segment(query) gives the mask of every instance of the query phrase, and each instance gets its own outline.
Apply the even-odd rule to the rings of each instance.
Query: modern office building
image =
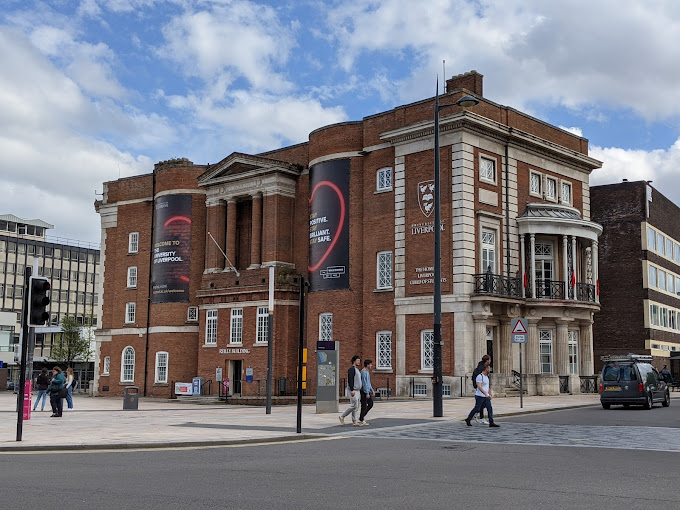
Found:
[[[315,394],[315,341],[338,341],[346,365],[353,354],[374,360],[374,385],[400,395],[431,396],[433,367],[434,97],[355,121],[322,127],[310,133],[308,142],[255,155],[234,153],[213,165],[197,165],[183,158],[158,163],[151,174],[105,182],[103,199],[96,203],[102,226],[103,295],[97,368],[99,394],[121,394],[127,385],[138,385],[146,395],[169,397],[174,382],[199,376],[215,385],[220,378],[230,378],[232,394],[262,395],[267,368],[268,269],[276,267],[272,373],[279,392],[295,388],[301,275],[310,281],[304,325],[309,357],[308,393]],[[589,174],[601,164],[588,156],[588,140],[483,97],[482,76],[474,71],[448,79],[440,118],[443,378],[445,395],[470,391],[469,374],[484,353],[492,354],[496,393],[513,389],[520,348],[511,342],[511,319],[527,317],[528,341],[524,351],[526,386],[531,393],[579,392],[579,376],[593,375],[592,321],[600,306],[596,292],[599,225],[591,221]],[[479,103],[466,109],[452,104],[468,93]]]
[[[89,329],[97,326],[99,251],[98,246],[68,240],[45,235],[54,226],[42,220],[26,220],[10,214],[0,215],[0,266],[2,273],[0,284],[0,359],[9,369],[10,380],[18,379],[18,364],[15,359],[18,349],[21,332],[21,314],[25,290],[24,271],[27,266],[32,268],[37,260],[37,274],[48,278],[51,285],[51,301],[49,305],[50,322],[48,327],[36,328],[36,341],[33,355],[34,371],[46,366],[50,368],[56,363],[50,356],[52,347],[60,341],[61,329],[61,320],[66,314],[75,317],[77,323]],[[77,378],[84,382],[93,379],[93,360],[80,360],[75,368]]]
[[[675,377],[680,377],[680,359],[670,360],[673,356],[680,356],[680,208],[646,181],[625,182],[591,188],[593,218],[605,228],[600,243],[600,264],[601,270],[600,287],[601,311],[596,316],[594,326],[594,351],[596,368],[601,369],[600,355],[633,353],[654,355],[654,365],[660,368],[665,364],[673,368]]]

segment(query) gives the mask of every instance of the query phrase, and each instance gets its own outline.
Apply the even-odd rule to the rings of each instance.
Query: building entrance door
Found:
[[[229,374],[230,386],[230,396],[240,397],[242,389],[242,360],[229,360],[228,362],[227,373]]]
[[[490,366],[491,368],[491,372],[495,371],[494,370],[493,333],[493,327],[487,326],[486,329],[486,353],[490,356],[491,360]]]

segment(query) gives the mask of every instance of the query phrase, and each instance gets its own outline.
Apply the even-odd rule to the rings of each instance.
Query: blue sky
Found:
[[[571,0],[548,2],[541,0],[385,0],[381,1],[109,0],[0,0],[0,152],[0,187],[4,192],[0,212],[54,223],[53,235],[99,243],[99,218],[92,205],[104,181],[150,172],[155,162],[182,156],[201,164],[217,162],[234,151],[254,153],[305,141],[309,132],[330,123],[353,120],[432,96],[445,59],[447,77],[474,69],[484,75],[484,96],[589,138],[591,155],[605,164],[591,175],[591,185],[618,182],[623,178],[652,180],[656,188],[680,205],[680,3],[675,0]]]

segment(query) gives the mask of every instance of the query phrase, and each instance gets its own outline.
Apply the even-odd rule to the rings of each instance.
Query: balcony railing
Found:
[[[596,292],[595,285],[591,284],[583,283],[576,283],[576,296],[578,301],[595,302],[596,300]]]
[[[562,300],[565,299],[565,284],[561,281],[536,279],[536,297],[539,299],[558,299]]]
[[[473,275],[474,281],[474,294],[492,294],[494,295],[521,298],[521,292],[520,279],[488,273]]]

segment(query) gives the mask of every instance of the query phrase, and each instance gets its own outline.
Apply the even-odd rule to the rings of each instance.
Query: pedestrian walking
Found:
[[[675,381],[674,380],[671,373],[667,367],[667,365],[664,365],[660,373],[660,374],[662,378],[666,383],[671,384]]]
[[[66,373],[66,381],[65,385],[67,389],[66,402],[67,400],[67,408],[69,411],[73,410],[73,401],[72,394],[74,379],[74,373],[72,368],[68,366]]]
[[[375,393],[370,380],[370,372],[372,369],[372,360],[368,359],[363,361],[364,367],[361,372],[361,388],[360,392],[361,404],[361,410],[359,420],[359,424],[363,426],[370,425],[365,420],[366,415],[373,408],[373,399]]]
[[[491,359],[489,355],[485,354],[482,358],[473,372],[472,377],[472,383],[474,388],[477,389],[477,385],[476,380],[477,376],[483,371],[485,367],[490,367]],[[475,414],[474,418],[476,422],[484,424],[489,424],[484,418],[484,408],[482,408],[479,413],[479,418]]]
[[[37,398],[33,407],[33,411],[35,411],[41,399],[42,399],[41,411],[45,410],[44,409],[47,398],[47,390],[50,384],[50,380],[47,368],[43,367],[40,373],[37,378],[36,384],[38,391]]]
[[[491,403],[492,396],[489,384],[489,379],[490,367],[486,366],[480,375],[476,377],[477,389],[475,395],[476,402],[475,406],[468,416],[465,421],[468,426],[471,426],[471,419],[484,407],[486,407],[489,419],[489,427],[499,427],[499,425],[494,422],[493,415],[493,411]]]
[[[352,417],[352,422],[354,426],[359,426],[357,419],[357,412],[360,408],[360,391],[362,387],[361,376],[359,369],[361,365],[361,360],[360,356],[356,355],[352,357],[350,368],[348,370],[347,386],[346,391],[350,399],[350,405],[339,418],[340,424],[345,425],[345,417],[351,413]]]
[[[65,397],[65,393],[63,392],[65,383],[65,377],[60,367],[56,366],[53,369],[53,378],[48,388],[50,395],[50,400],[53,413],[50,417],[62,417],[63,409],[63,398]]]

